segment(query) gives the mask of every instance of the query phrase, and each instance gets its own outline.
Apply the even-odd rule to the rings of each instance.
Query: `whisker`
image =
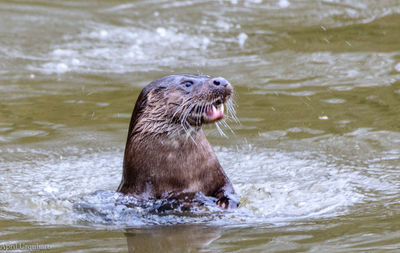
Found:
[[[199,118],[198,113],[200,106],[201,105],[197,104],[196,105],[193,110],[194,111],[196,116],[195,121],[196,122],[195,125],[196,126],[200,125],[199,124]]]
[[[182,121],[183,119],[185,122],[189,114],[192,110],[194,108],[195,104],[191,104],[191,106],[190,104],[183,115]]]
[[[183,102],[176,110],[171,118],[171,120],[173,120],[178,112],[182,111],[187,104],[191,102],[192,98],[188,98],[187,100],[183,101]]]
[[[190,125],[187,121],[185,117],[181,124],[184,130],[186,135],[186,139],[190,138],[194,143],[196,146],[197,144],[193,137],[192,136],[191,131],[192,129]]]
[[[189,129],[191,127],[189,123],[187,121],[187,117],[188,115],[195,105],[193,104],[189,105],[188,107],[183,114],[181,119],[179,120],[181,120],[181,124],[184,130],[187,135],[190,134]],[[188,127],[185,126],[188,125]]]
[[[198,116],[198,120],[197,125],[199,126],[201,125],[201,121],[203,114],[205,111],[206,102],[203,101],[200,106],[200,112]]]
[[[228,100],[226,103],[227,110],[229,118],[230,119],[231,119],[237,123],[241,123],[240,122],[236,115],[235,104],[236,103],[232,100]]]
[[[220,121],[222,125],[228,129],[232,134],[236,134],[235,133],[233,130],[226,121],[225,119],[224,119]]]
[[[224,137],[228,138],[226,134],[223,132],[218,123],[217,121],[215,124],[217,129],[221,136],[222,135]]]

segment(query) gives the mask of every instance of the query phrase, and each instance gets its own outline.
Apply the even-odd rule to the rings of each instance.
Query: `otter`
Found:
[[[123,194],[128,194],[144,200],[159,199],[174,196],[178,196],[183,193],[201,193],[215,198],[216,204],[222,208],[236,208],[239,204],[233,187],[218,160],[202,129],[203,125],[216,122],[224,118],[224,104],[231,113],[233,111],[232,102],[233,89],[230,83],[222,77],[211,78],[211,76],[182,74],[183,75],[169,75],[152,82],[143,88],[136,102],[131,118],[124,155],[122,179],[117,191]]]

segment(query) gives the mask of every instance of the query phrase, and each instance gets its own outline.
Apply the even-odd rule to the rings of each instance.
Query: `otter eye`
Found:
[[[186,87],[189,87],[193,85],[193,82],[191,81],[185,81],[184,84]]]

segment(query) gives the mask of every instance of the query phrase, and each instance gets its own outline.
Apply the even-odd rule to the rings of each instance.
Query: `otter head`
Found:
[[[141,136],[155,136],[161,134],[178,134],[183,132],[187,133],[193,130],[199,130],[202,125],[217,122],[225,117],[224,110],[226,104],[227,112],[234,115],[233,106],[231,100],[233,93],[233,88],[224,78],[220,77],[213,78],[203,75],[186,75],[170,75],[154,81],[146,86],[141,93],[136,103],[132,118],[130,129],[130,136],[140,133]]]

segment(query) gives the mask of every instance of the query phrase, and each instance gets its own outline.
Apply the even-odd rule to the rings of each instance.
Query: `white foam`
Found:
[[[397,63],[394,68],[396,68],[394,69],[398,72],[400,72],[400,63]]]
[[[339,104],[347,102],[345,101],[347,100],[343,99],[331,98],[333,99],[329,99],[323,100],[323,101],[330,104]]]
[[[278,3],[281,8],[286,8],[290,6],[290,2],[287,0],[279,0],[279,3]]]
[[[75,65],[79,65],[80,64],[80,60],[76,58],[73,58],[72,60],[72,64]]]
[[[105,26],[101,28],[97,27],[92,29],[83,29],[83,32],[71,38],[67,36],[64,42],[58,45],[44,58],[49,60],[39,66],[32,65],[28,67],[29,70],[42,72],[48,74],[56,73],[60,74],[73,71],[76,72],[108,72],[119,73],[130,72],[134,69],[146,71],[155,70],[163,66],[171,66],[172,61],[175,65],[179,65],[179,61],[183,62],[189,57],[193,60],[201,54],[202,50],[206,50],[213,42],[208,36],[200,35],[194,35],[177,31],[172,27],[158,27],[153,30],[131,27]]]
[[[112,196],[121,178],[122,150],[105,151],[68,146],[60,150],[32,149],[21,148],[0,150],[6,159],[0,160],[0,168],[10,168],[0,173],[0,180],[7,183],[0,185],[0,202],[5,203],[1,208],[9,212],[21,213],[34,220],[39,220],[50,224],[61,223],[76,223],[77,218],[72,210],[74,204],[81,202],[103,212],[104,216],[87,216],[78,218],[91,222],[105,222],[101,217],[113,217],[111,222],[122,225],[127,224],[126,211],[130,212],[130,225],[153,224],[202,222],[224,224],[266,223],[325,217],[333,217],[347,213],[354,205],[385,197],[399,194],[398,182],[393,179],[397,177],[397,172],[393,166],[400,158],[398,151],[391,149],[398,137],[387,138],[383,136],[393,135],[389,132],[371,132],[367,129],[361,129],[345,136],[339,137],[329,135],[313,137],[309,141],[302,139],[295,147],[301,147],[302,151],[260,148],[249,145],[237,149],[220,147],[215,147],[220,161],[239,194],[242,205],[238,210],[221,214],[217,213],[197,218],[169,216],[169,217],[138,214],[138,209],[127,210],[125,206],[123,213],[117,214],[112,200]],[[330,145],[342,147],[340,151],[349,154],[343,147],[348,146],[354,160],[360,159],[366,162],[354,165],[349,164],[346,158],[331,152],[327,154],[321,150],[330,150]],[[393,151],[380,154],[373,153],[370,158],[364,150],[372,142],[368,139],[379,140],[381,145]],[[90,195],[98,190],[104,190],[105,194]],[[350,147],[356,141],[358,148]],[[354,155],[355,150],[360,153]],[[295,132],[299,130],[290,129]]]
[[[77,53],[73,50],[63,49],[56,49],[52,51],[52,54],[56,56],[71,56],[76,54]]]
[[[56,72],[59,73],[64,73],[70,70],[67,64],[63,63],[57,63],[56,68]]]
[[[156,31],[161,37],[165,37],[167,33],[167,30],[166,29],[162,27],[158,27],[156,30]]]

